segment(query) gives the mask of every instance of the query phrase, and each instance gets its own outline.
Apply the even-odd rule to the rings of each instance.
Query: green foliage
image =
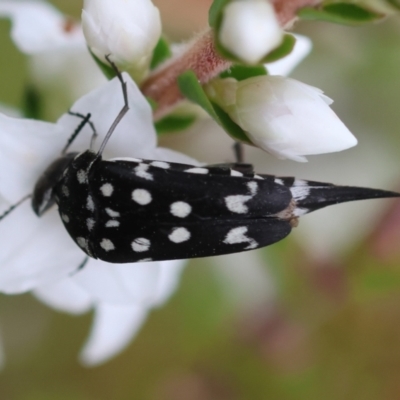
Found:
[[[25,118],[36,119],[38,120],[43,119],[42,100],[41,96],[38,89],[33,85],[26,85],[22,98],[22,106],[21,108],[22,114]]]
[[[172,114],[163,118],[155,123],[155,127],[158,135],[166,134],[173,132],[179,132],[184,130],[191,126],[196,120],[196,116],[192,115],[182,115]]]
[[[237,81],[241,81],[252,77],[259,76],[267,75],[267,72],[264,66],[248,66],[237,64],[220,74],[220,78],[233,78],[237,80]]]
[[[88,49],[94,60],[108,80],[110,80],[114,78],[117,75],[115,70],[109,65],[104,63],[98,59],[90,49],[90,48]]]
[[[188,71],[179,76],[178,80],[178,84],[181,92],[185,97],[201,107],[234,139],[247,144],[252,144],[248,138],[244,130],[237,125],[221,108],[209,100],[193,71]]]
[[[386,0],[388,3],[397,9],[400,10],[400,1],[398,0]]]
[[[299,10],[298,15],[300,18],[308,20],[318,20],[347,25],[358,25],[375,21],[383,18],[384,15],[374,12],[357,4],[347,3],[332,3],[324,6],[319,9],[308,7],[303,8]]]
[[[222,12],[222,11],[225,6],[230,0],[214,0],[209,10],[209,23],[210,27],[215,28],[219,25],[219,22],[221,18]]]
[[[150,65],[150,69],[154,69],[162,63],[171,57],[172,53],[169,44],[165,38],[161,37],[158,42],[153,52],[153,54],[152,59]]]
[[[198,105],[206,111],[212,118],[218,122],[218,118],[211,103],[199,82],[198,81],[197,77],[193,71],[186,71],[178,77],[178,85],[181,92],[186,98]]]
[[[296,42],[296,38],[292,35],[288,34],[285,34],[281,43],[278,47],[270,52],[261,62],[262,63],[268,63],[276,61],[284,57],[285,57],[291,53],[294,47]]]

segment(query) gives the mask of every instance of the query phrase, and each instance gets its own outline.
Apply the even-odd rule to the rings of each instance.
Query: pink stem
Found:
[[[189,46],[187,50],[176,58],[168,62],[162,67],[153,73],[142,83],[141,88],[144,95],[152,99],[158,104],[154,114],[155,121],[166,115],[183,97],[179,90],[177,83],[177,77],[187,70],[193,70],[201,84],[205,84],[231,66],[231,62],[222,58],[217,52],[214,46],[213,33],[212,29],[209,29]],[[321,0],[271,0],[275,8],[279,20],[282,26],[286,27],[294,22],[297,10],[306,6],[313,6],[321,2]]]

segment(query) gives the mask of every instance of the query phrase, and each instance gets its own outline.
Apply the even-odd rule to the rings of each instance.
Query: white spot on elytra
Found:
[[[258,175],[254,175],[254,178],[257,179],[264,180],[264,178],[262,176]]]
[[[191,212],[192,211],[192,207],[187,203],[185,202],[179,201],[171,204],[170,209],[171,214],[175,216],[180,218],[184,218],[188,216]]]
[[[255,181],[247,182],[247,186],[250,191],[251,195],[234,195],[225,197],[225,202],[228,209],[232,212],[240,214],[244,214],[248,212],[248,207],[244,204],[254,197],[257,193],[258,189],[258,185]]]
[[[87,182],[87,175],[86,171],[82,170],[79,170],[77,173],[77,179],[80,184],[88,183]]]
[[[284,184],[283,180],[279,178],[275,178],[274,181],[276,183],[281,185],[285,185]]]
[[[248,228],[243,226],[244,227],[239,227],[231,229],[227,234],[223,242],[227,244],[249,243],[248,247],[243,248],[247,250],[257,248],[258,244],[255,240],[246,236],[246,234],[248,230]]]
[[[101,193],[102,191],[103,196],[108,197],[110,197],[112,194],[114,190],[114,189],[113,185],[109,183],[104,183],[100,188]]]
[[[247,185],[253,197],[254,196],[255,196],[258,190],[258,186],[257,182],[251,181],[252,182],[248,182]]]
[[[106,208],[105,210],[108,215],[113,218],[120,217],[120,213],[111,209],[112,208]]]
[[[186,241],[190,239],[191,235],[189,231],[186,228],[182,227],[176,227],[178,228],[174,228],[170,235],[168,237],[172,242],[177,243],[181,243]]]
[[[297,206],[294,210],[292,215],[295,217],[299,217],[308,213],[311,210],[304,208],[298,207]]]
[[[70,194],[68,187],[65,185],[63,185],[62,188],[62,192],[64,196],[68,197]]]
[[[119,221],[115,220],[111,220],[107,221],[107,222],[105,226],[110,228],[113,227],[119,227],[120,223]]]
[[[89,195],[87,198],[86,208],[88,209],[88,210],[93,212],[95,210],[95,206],[93,200],[93,198]]]
[[[95,220],[91,218],[89,218],[86,220],[86,224],[89,231],[91,231],[93,228],[95,224]]]
[[[309,194],[310,192],[310,187],[309,187],[307,182],[303,180],[297,179],[296,178],[290,190],[294,199],[297,201],[305,199]]]
[[[153,180],[153,175],[148,172],[149,166],[148,164],[142,164],[144,163],[140,164],[134,169],[136,176],[149,180]]]
[[[233,176],[239,177],[243,176],[243,173],[240,172],[235,170],[231,169],[231,171],[230,175]]]
[[[62,220],[66,223],[69,223],[70,219],[68,215],[64,214],[61,214],[61,216]]]
[[[111,240],[103,238],[101,242],[100,241],[100,246],[107,252],[115,249],[115,247]]]
[[[150,192],[144,189],[135,189],[132,193],[132,200],[141,205],[145,205],[149,204],[152,200],[152,196],[151,196]]]
[[[149,250],[151,244],[150,240],[149,240],[145,238],[136,238],[131,244],[133,251],[138,252],[144,252]]]
[[[209,170],[205,168],[194,167],[189,169],[183,171],[189,173],[204,174],[208,174]]]
[[[164,169],[168,169],[170,168],[170,164],[166,162],[160,161],[153,161],[149,164],[155,167],[161,168]]]
[[[248,212],[248,208],[245,204],[245,201],[246,202],[252,198],[252,196],[240,195],[232,195],[234,196],[229,196],[225,197],[225,202],[228,209],[232,212],[240,214],[244,214]]]
[[[78,244],[81,248],[86,250],[87,252],[88,250],[88,240],[82,237],[77,237],[76,240]]]

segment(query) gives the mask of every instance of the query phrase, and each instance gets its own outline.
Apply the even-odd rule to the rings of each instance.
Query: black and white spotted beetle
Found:
[[[363,188],[340,186],[291,178],[279,178],[269,175],[254,174],[252,166],[247,164],[227,164],[199,167],[161,161],[130,159],[107,161],[102,159],[102,152],[111,134],[128,109],[126,85],[120,73],[117,73],[122,85],[125,104],[106,136],[97,154],[90,150],[79,154],[66,152],[50,166],[36,184],[32,198],[32,206],[38,217],[56,202],[62,221],[72,238],[88,256],[113,263],[166,260],[213,256],[250,250],[266,246],[285,238],[296,224],[300,216],[328,205],[355,200],[400,196],[393,192]]]

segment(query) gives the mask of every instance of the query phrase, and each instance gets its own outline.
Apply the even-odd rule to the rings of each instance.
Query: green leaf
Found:
[[[314,8],[306,7],[300,10],[297,14],[301,19],[316,20],[321,20],[338,24],[353,25],[358,25],[369,22],[375,21],[384,17],[384,15],[372,11],[355,4],[347,3],[333,3],[325,6],[319,10]]]
[[[190,70],[185,72],[179,76],[177,80],[179,88],[181,92],[185,97],[201,107],[215,120],[219,122],[218,118],[210,101],[204,91],[202,87],[198,81],[197,77],[194,72]]]
[[[400,10],[400,0],[386,0],[387,2],[395,8],[399,10]]]
[[[42,106],[42,99],[39,92],[35,86],[31,85],[27,85],[23,93],[22,106],[22,113],[25,118],[35,119],[38,120],[43,119]]]
[[[229,78],[227,77],[235,78],[238,82],[252,77],[263,75],[267,75],[267,72],[264,66],[248,66],[236,64],[229,69],[220,74],[220,78]]]
[[[150,65],[150,69],[154,69],[158,66],[163,62],[170,58],[172,55],[169,44],[166,40],[165,38],[161,37],[158,42],[153,52],[153,54],[152,59]]]
[[[209,23],[210,27],[215,28],[217,26],[222,14],[222,11],[224,7],[230,0],[214,0],[209,10]]]
[[[168,133],[175,132],[179,132],[186,129],[194,123],[197,117],[193,115],[170,115],[163,118],[155,123],[155,128],[158,135],[162,135]]]
[[[224,129],[228,134],[236,140],[247,144],[254,145],[247,136],[244,130],[232,120],[226,112],[215,103],[211,103],[214,109],[214,110],[218,117],[219,123]]]
[[[182,94],[187,98],[202,108],[221,126],[225,129],[228,134],[237,140],[246,143],[251,144],[251,142],[244,131],[217,105],[211,102],[204,91],[193,71],[187,71],[178,77],[178,85]]]
[[[294,47],[296,42],[296,38],[292,35],[289,34],[285,34],[281,43],[280,46],[270,52],[261,62],[262,64],[273,62],[282,58],[286,56],[291,53]]]
[[[90,53],[95,61],[96,63],[99,67],[108,80],[110,80],[117,76],[116,71],[109,65],[104,63],[98,59],[90,49],[91,48],[88,48]]]

